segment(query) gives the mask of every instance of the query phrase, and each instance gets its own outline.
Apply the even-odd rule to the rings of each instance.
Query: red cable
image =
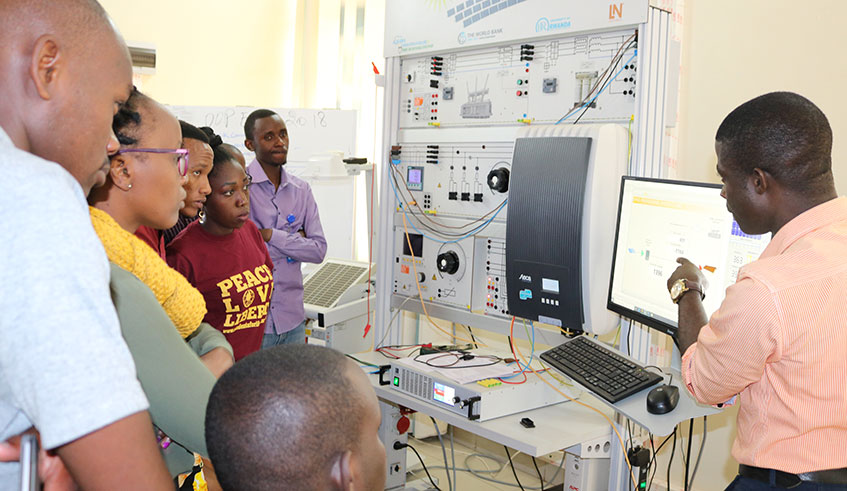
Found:
[[[363,336],[363,338],[366,337],[371,328],[370,319],[370,297],[372,285],[371,284],[371,275],[373,230],[373,212],[374,192],[376,175],[375,168],[372,171],[371,196],[370,216],[369,245],[368,283],[367,312],[367,321]]]

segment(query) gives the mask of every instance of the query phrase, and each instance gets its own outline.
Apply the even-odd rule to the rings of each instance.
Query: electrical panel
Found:
[[[517,43],[433,56],[405,58],[401,60],[401,77],[399,126],[405,128],[511,125],[518,123],[555,123],[571,111],[576,111],[567,119],[588,122],[626,121],[633,113],[637,90],[636,85],[635,30],[625,30],[525,43]],[[604,92],[597,96],[602,84]]]
[[[508,211],[509,186],[516,136],[528,125],[615,122],[623,126],[635,112],[637,31],[630,29],[484,47],[434,55],[400,58],[399,88],[394,104],[399,110],[397,139],[391,142],[388,178],[392,211],[392,293],[401,297],[421,296],[427,301],[480,315],[506,319],[510,317],[507,297],[505,258],[506,243],[505,222]]]

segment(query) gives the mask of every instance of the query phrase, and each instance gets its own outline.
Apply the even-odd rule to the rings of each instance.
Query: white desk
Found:
[[[380,387],[377,374],[369,375],[378,397],[388,402],[406,407],[431,416],[457,427],[495,442],[536,457],[579,445],[584,442],[609,435],[611,431],[609,424],[603,417],[587,408],[572,402],[567,402],[482,422],[471,421],[466,418],[395,390],[388,385]],[[614,412],[589,394],[585,393],[580,397],[580,401],[595,407],[611,418]],[[388,364],[389,360],[377,352],[354,355],[360,360],[380,365]],[[530,418],[535,424],[535,428],[524,428],[519,421],[525,417]],[[371,372],[371,367],[362,367]]]

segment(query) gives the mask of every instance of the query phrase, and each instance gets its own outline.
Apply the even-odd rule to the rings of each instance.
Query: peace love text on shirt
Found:
[[[223,332],[227,334],[243,329],[263,326],[268,312],[269,303],[273,285],[272,274],[267,265],[261,265],[252,270],[246,270],[221,281],[217,285],[221,291],[221,298],[227,313]],[[241,305],[233,305],[232,289],[237,293],[243,293],[241,297]],[[254,305],[258,294],[259,302]]]

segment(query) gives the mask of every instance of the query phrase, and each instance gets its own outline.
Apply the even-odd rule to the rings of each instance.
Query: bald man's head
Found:
[[[17,147],[62,165],[78,180],[86,194],[94,186],[103,183],[108,168],[108,154],[119,148],[111,130],[111,119],[131,91],[132,71],[126,46],[100,5],[94,0],[3,0],[0,5],[0,90],[6,96],[0,100],[0,124]]]

